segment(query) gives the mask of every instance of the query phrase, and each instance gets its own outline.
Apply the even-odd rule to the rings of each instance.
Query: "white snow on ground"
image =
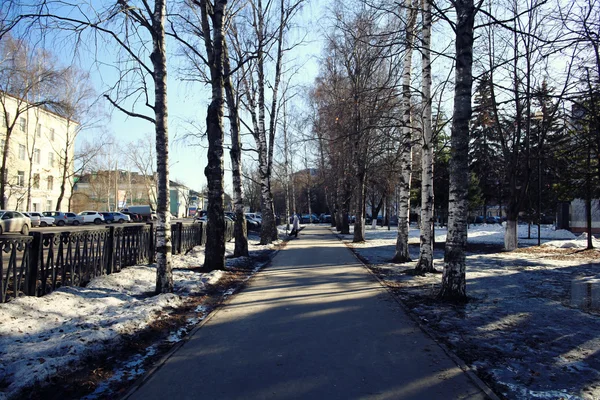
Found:
[[[188,254],[173,256],[174,294],[153,295],[156,281],[156,265],[141,265],[124,268],[121,272],[93,279],[85,288],[65,287],[43,297],[22,297],[0,305],[0,400],[13,396],[21,389],[37,383],[42,383],[53,376],[74,370],[86,357],[118,347],[122,335],[130,335],[147,327],[162,310],[182,306],[186,297],[202,291],[207,285],[216,283],[223,274],[222,270],[209,273],[193,272],[194,268],[201,267],[204,261],[203,247],[197,247]],[[136,369],[133,373],[127,373],[130,378],[145,372],[136,368],[157,350],[150,348],[145,354],[130,362],[125,368]],[[250,237],[249,251],[257,253],[274,247],[256,245],[256,237]],[[235,259],[227,258],[227,266],[231,267],[241,264],[249,265],[250,259]],[[205,317],[205,310],[198,310],[199,318],[189,322],[192,326]],[[185,331],[172,333],[170,341],[180,340]],[[234,243],[227,244],[227,254],[232,255]]]
[[[451,306],[434,301],[434,296],[439,289],[442,274],[428,274],[424,277],[404,274],[405,270],[414,268],[419,256],[419,233],[416,227],[410,226],[410,256],[415,261],[404,264],[389,263],[393,256],[397,232],[386,228],[366,229],[366,243],[352,244],[352,236],[344,235],[343,240],[372,265],[378,267],[388,281],[393,281],[399,295],[424,326],[446,344],[492,385],[495,391],[509,399],[600,399],[600,310],[578,309],[570,306],[571,280],[581,277],[596,277],[600,272],[600,259],[593,261],[571,257],[556,257],[554,248],[568,247],[581,248],[587,245],[585,234],[578,237],[567,231],[557,231],[545,226],[541,229],[542,252],[504,252],[500,250],[505,229],[499,225],[471,225],[468,234],[469,244],[497,245],[490,248],[481,248],[467,254],[467,294],[473,299],[464,306]],[[537,227],[531,226],[531,239],[528,239],[528,226],[518,226],[520,246],[537,245]],[[443,264],[443,250],[436,249],[434,254],[437,270],[441,271]],[[445,241],[446,229],[435,227],[436,241]]]

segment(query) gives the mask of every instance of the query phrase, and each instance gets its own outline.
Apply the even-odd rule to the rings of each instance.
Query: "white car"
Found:
[[[93,223],[97,225],[98,225],[104,222],[105,220],[103,215],[96,211],[83,211],[78,214],[83,219],[82,223]]]
[[[23,214],[27,214],[30,218],[32,222],[32,226],[39,226],[44,227],[49,226],[53,226],[55,222],[55,218],[53,217],[44,216],[42,213],[38,212],[29,211],[29,212]],[[35,221],[37,221],[37,225],[36,223]]]
[[[40,226],[41,222],[41,218],[39,214],[38,216],[37,213],[23,212],[22,214],[27,217],[31,220],[31,225],[32,227],[36,227]]]

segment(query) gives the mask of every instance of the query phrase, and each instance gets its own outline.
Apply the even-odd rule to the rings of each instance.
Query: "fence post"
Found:
[[[105,256],[106,264],[106,275],[113,273],[114,251],[115,245],[114,247],[115,228],[114,226],[110,226],[108,231],[106,247],[106,258]]]
[[[181,222],[177,222],[177,233],[178,237],[177,248],[177,254],[181,254],[182,253],[183,245],[182,241],[183,235],[183,223]]]
[[[154,263],[155,261],[155,239],[156,241],[155,234],[155,228],[154,223],[151,222],[147,224],[150,226],[150,230],[148,243],[149,249],[149,263]]]
[[[36,296],[37,282],[37,278],[39,266],[39,263],[43,256],[43,251],[42,232],[33,232],[31,235],[33,236],[33,240],[30,243],[29,256],[27,268],[26,281],[26,295],[32,296]]]

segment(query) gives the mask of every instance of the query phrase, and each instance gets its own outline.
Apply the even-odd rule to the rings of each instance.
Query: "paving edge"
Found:
[[[384,281],[375,274],[356,253],[355,251],[344,242],[343,237],[332,231],[332,234],[338,238],[349,250],[357,260],[369,273],[373,278],[377,280],[380,284],[400,306],[403,310],[417,325],[422,331],[434,341],[471,380],[474,383],[483,391],[490,400],[501,400],[491,389],[486,383],[482,381],[472,369],[459,357],[453,352],[443,343],[438,340],[433,332],[418,319],[414,314],[390,288],[386,285]]]
[[[254,273],[246,280],[230,295],[220,301],[214,309],[198,324],[184,337],[171,348],[168,352],[152,365],[150,369],[133,383],[125,395],[120,397],[121,400],[125,400],[129,398],[153,376],[178,350],[182,347],[207,323],[220,311],[228,304],[231,302],[233,297],[247,286],[248,283],[261,271],[269,266],[277,253],[287,244],[287,240],[283,240],[280,246],[274,251],[266,262]]]

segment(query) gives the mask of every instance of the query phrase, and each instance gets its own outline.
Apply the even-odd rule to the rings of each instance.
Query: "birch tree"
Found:
[[[422,0],[422,41],[420,51],[422,55],[422,106],[423,110],[422,119],[423,124],[421,142],[422,151],[421,192],[420,245],[420,256],[415,270],[422,273],[435,271],[433,261],[433,211],[434,201],[433,178],[433,139],[432,122],[431,75],[431,58],[430,54],[432,17],[430,0]]]
[[[46,56],[48,60],[52,57],[43,51],[34,49],[26,40],[13,37],[7,32],[0,42],[0,109],[3,126],[5,130],[2,153],[2,158],[0,166],[0,209],[6,209],[9,195],[9,175],[8,166],[12,136],[15,129],[22,129],[32,142],[36,139],[28,130],[27,116],[32,111],[40,108],[58,104],[55,88],[61,73],[52,63],[44,62]],[[31,162],[33,158],[33,148],[31,148]],[[32,182],[29,176],[28,183]],[[23,119],[25,124],[20,124]]]
[[[240,23],[245,29],[233,32],[233,43],[239,59],[243,59],[252,54],[252,60],[247,64],[241,64],[240,68],[245,96],[242,102],[243,107],[250,116],[250,122],[242,121],[243,125],[250,131],[254,139],[258,156],[258,170],[260,178],[262,223],[261,230],[261,244],[267,244],[278,238],[271,187],[271,179],[274,155],[274,149],[280,100],[279,91],[283,72],[284,54],[295,46],[285,44],[286,31],[289,30],[291,22],[300,9],[304,1],[298,0],[263,3],[263,0],[251,0],[242,14],[243,18]],[[269,64],[273,68],[270,80],[267,75]],[[242,31],[245,36],[241,37]]]
[[[211,103],[208,107],[206,119],[208,146],[208,164],[204,171],[208,181],[207,237],[204,268],[208,270],[225,270],[225,243],[224,239],[225,223],[223,210],[224,194],[223,179],[224,175],[223,160],[223,146],[224,134],[223,130],[224,80],[224,59],[226,55],[224,48],[224,37],[223,24],[227,0],[216,0],[214,4],[207,0],[201,0],[195,4],[200,8],[202,23],[202,29],[207,57],[207,62],[210,72],[210,83],[212,91]]]
[[[239,97],[233,83],[232,70],[230,64],[230,56],[226,39],[224,39],[224,61],[225,89],[231,137],[231,147],[230,154],[232,169],[232,177],[234,194],[233,198],[236,218],[234,230],[235,242],[234,257],[248,256],[248,249],[247,228],[246,219],[244,211],[244,194],[242,180],[242,149],[240,131],[239,104]]]
[[[64,142],[63,147],[53,149],[59,157],[58,162],[61,170],[60,193],[56,203],[56,210],[61,211],[67,187],[72,187],[70,182],[74,177],[72,173],[74,166],[74,148],[76,139],[84,128],[90,127],[95,123],[94,119],[97,117],[94,113],[91,102],[96,97],[93,89],[90,84],[90,79],[88,74],[74,67],[69,67],[64,73],[61,81],[60,94],[61,106],[56,110],[66,121],[66,128],[64,132]]]
[[[456,21],[451,23],[456,36],[455,43],[456,62],[453,115],[451,133],[451,143],[449,207],[448,229],[444,259],[444,266],[441,289],[438,296],[445,300],[462,301],[466,300],[466,261],[465,252],[467,240],[467,227],[469,172],[468,155],[469,127],[472,111],[471,103],[474,30],[474,20],[478,9],[475,5],[473,0],[452,0],[451,2],[456,14]]]
[[[131,117],[139,118],[153,125],[155,134],[156,145],[158,188],[157,193],[156,258],[157,264],[156,293],[173,292],[173,283],[171,257],[172,248],[170,220],[168,129],[167,80],[166,42],[165,37],[166,0],[154,0],[154,2],[120,0],[112,6],[102,9],[84,9],[79,5],[74,5],[60,0],[55,2],[42,1],[34,6],[34,12],[23,16],[42,21],[44,26],[73,33],[77,43],[85,41],[85,32],[90,32],[94,43],[105,40],[120,51],[120,79],[104,96],[112,106]],[[142,103],[148,113],[136,111],[135,104]]]
[[[410,195],[411,174],[412,166],[412,144],[411,99],[411,85],[412,59],[416,35],[415,30],[418,5],[418,0],[405,0],[404,5],[406,16],[406,28],[405,51],[402,76],[402,132],[400,154],[400,158],[401,172],[399,185],[399,200],[398,233],[393,261],[399,263],[410,261],[408,242],[409,235]]]

